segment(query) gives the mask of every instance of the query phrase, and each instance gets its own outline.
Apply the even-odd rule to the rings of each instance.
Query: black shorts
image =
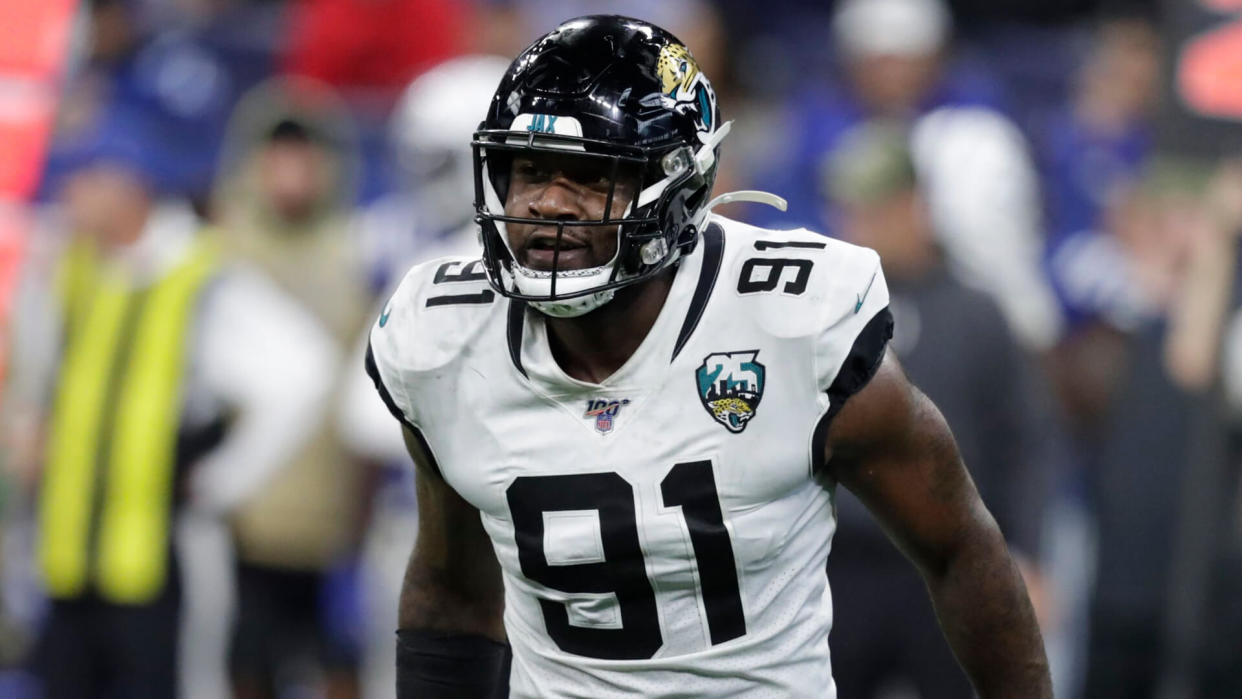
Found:
[[[34,655],[34,673],[42,682],[45,699],[89,699],[93,697],[120,697],[126,699],[170,699],[176,695],[178,640],[180,618],[179,597],[175,586],[170,585],[157,600],[144,605],[117,605],[92,596],[70,601],[52,601]]]
[[[236,622],[230,654],[230,669],[234,677],[246,677],[268,685],[286,667],[310,662],[324,670],[351,670],[357,667],[357,651],[331,631],[324,618],[325,573],[313,571],[293,571],[239,563],[237,568],[238,602]]]

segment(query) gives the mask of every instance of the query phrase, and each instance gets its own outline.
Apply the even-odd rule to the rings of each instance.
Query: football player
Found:
[[[953,650],[983,697],[1049,697],[1051,690],[1042,642],[1020,575],[959,458],[952,436],[936,408],[909,383],[886,345],[892,326],[885,283],[876,253],[808,232],[761,230],[709,213],[724,198],[780,202],[774,195],[744,192],[710,199],[721,143],[726,134],[711,86],[682,42],[656,26],[620,16],[591,16],[567,21],[520,54],[504,76],[474,142],[476,210],[484,248],[482,259],[445,258],[411,269],[372,329],[367,368],[402,429],[417,464],[420,530],[401,596],[398,639],[398,692],[400,697],[483,696],[507,689],[514,696],[835,696],[827,640],[833,610],[824,570],[834,528],[834,491],[841,484],[860,496],[922,572]]]

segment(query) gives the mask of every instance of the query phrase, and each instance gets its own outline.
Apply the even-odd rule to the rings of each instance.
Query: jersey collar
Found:
[[[533,383],[539,384],[553,394],[577,394],[658,385],[665,372],[695,331],[710,299],[722,265],[725,238],[722,227],[714,222],[710,222],[694,252],[681,260],[667,299],[649,333],[631,357],[612,375],[599,384],[581,381],[565,374],[553,357],[549,346],[544,318],[540,313],[529,312],[525,303],[511,298],[507,314],[506,337],[510,356],[516,370]]]

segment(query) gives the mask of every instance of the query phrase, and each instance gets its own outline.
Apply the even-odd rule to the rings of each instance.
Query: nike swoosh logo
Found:
[[[381,314],[378,323],[379,327],[383,328],[386,324],[388,320],[390,313],[390,305],[386,305]]]
[[[864,292],[860,295],[856,295],[857,299],[854,313],[856,314],[860,311],[865,299],[873,285],[876,275],[874,272]]]

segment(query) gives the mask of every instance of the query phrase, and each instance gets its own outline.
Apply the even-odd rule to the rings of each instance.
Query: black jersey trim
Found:
[[[675,360],[699,324],[715,285],[722,266],[724,247],[724,232],[721,226],[711,222],[703,233],[704,256],[700,275],[685,319],[679,333],[669,362]]]
[[[365,368],[367,373],[371,378],[385,405],[388,409],[398,420],[406,431],[416,440],[426,457],[429,466],[434,472],[442,477],[442,473],[439,465],[429,444],[420,429],[413,425],[397,405],[382,380],[374,356],[370,342],[368,341],[365,362]]]
[[[829,408],[815,428],[812,439],[812,455],[816,473],[823,467],[823,456],[830,424],[847,400],[866,386],[878,371],[885,354],[886,347],[893,334],[893,318],[889,308],[885,307],[875,314],[858,335],[827,392],[830,400]]]
[[[510,357],[517,371],[524,377],[529,378],[522,364],[521,357],[521,349],[525,320],[526,302],[515,299],[510,299],[507,323],[507,340]]]
[[[418,444],[426,461],[424,465],[430,468],[439,478],[443,479],[443,472],[437,459],[422,431],[417,428],[405,423],[409,435],[413,437]],[[415,459],[416,466],[418,464],[417,458]]]
[[[405,427],[417,433],[417,428],[412,424],[395,402],[382,379],[376,363],[370,342],[368,342],[365,360],[366,371],[372,380],[385,405],[393,416],[397,418]]]

